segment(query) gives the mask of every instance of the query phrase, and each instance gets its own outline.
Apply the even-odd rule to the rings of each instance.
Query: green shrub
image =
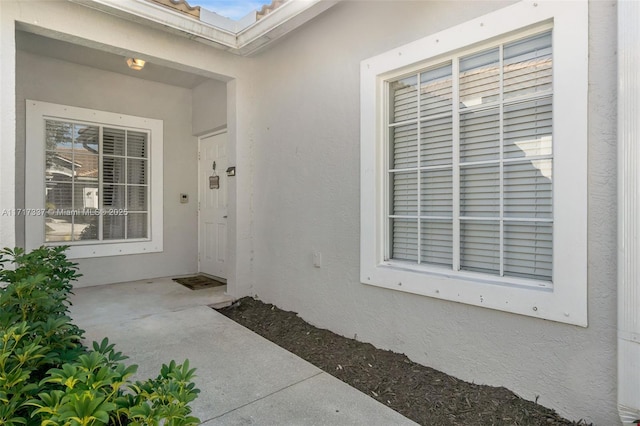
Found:
[[[138,366],[127,366],[121,362],[126,359],[106,338],[99,344],[95,342],[91,351],[81,343],[83,331],[73,324],[68,314],[69,298],[73,281],[79,277],[76,265],[66,259],[63,247],[43,248],[27,253],[20,249],[0,251],[0,359],[0,426],[40,424],[44,426],[74,425],[191,425],[198,424],[199,420],[191,415],[190,405],[199,392],[192,381],[195,369],[190,369],[188,359],[180,366],[173,361],[163,366],[159,375],[154,379],[133,383],[129,379]]]

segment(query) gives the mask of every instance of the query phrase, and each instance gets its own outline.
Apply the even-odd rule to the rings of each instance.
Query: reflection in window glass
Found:
[[[135,239],[148,237],[149,190],[148,177],[148,133],[144,132],[51,120],[45,120],[46,157],[45,185],[46,191],[45,242],[63,242]]]
[[[497,100],[500,93],[500,75],[499,50],[496,48],[491,50],[470,55],[460,59],[460,68],[459,99],[461,108],[476,106]]]
[[[46,152],[45,193],[46,209],[50,212],[45,219],[45,241],[52,242],[86,240],[98,240],[95,215],[98,208],[99,170],[99,127],[81,124],[47,120],[45,124],[46,128]]]

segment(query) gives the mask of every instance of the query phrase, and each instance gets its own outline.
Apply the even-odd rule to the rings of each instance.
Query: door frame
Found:
[[[201,267],[201,240],[203,237],[201,226],[201,211],[200,207],[201,199],[201,185],[204,184],[201,180],[201,165],[200,163],[201,147],[202,140],[211,137],[226,133],[228,134],[228,130],[226,127],[223,129],[203,134],[198,136],[197,157],[197,174],[198,178],[197,187],[197,200],[198,204],[197,209],[197,228],[198,232],[197,251],[197,263],[198,273],[203,274]],[[228,259],[229,251],[228,231],[227,234],[227,241],[225,245],[227,252],[224,257]],[[229,148],[229,139],[227,136],[227,153]],[[229,275],[229,271],[227,271],[227,277],[223,277],[228,282]],[[227,173],[221,170],[220,173]],[[229,200],[228,195],[226,200]],[[218,278],[222,278],[222,277],[215,277]]]

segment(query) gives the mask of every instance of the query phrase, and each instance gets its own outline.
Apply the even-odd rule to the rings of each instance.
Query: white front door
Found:
[[[226,278],[227,232],[227,132],[204,137],[199,140],[200,145],[199,158],[199,268],[200,272],[221,278]],[[216,176],[219,178],[218,188],[212,188],[212,178]]]

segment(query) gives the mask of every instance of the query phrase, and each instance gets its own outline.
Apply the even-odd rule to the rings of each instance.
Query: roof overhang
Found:
[[[300,26],[336,4],[340,0],[298,0],[288,1],[263,18],[254,22],[243,20],[236,22],[212,13],[212,19],[207,22],[146,0],[68,0],[88,7],[145,25],[184,36],[196,41],[216,47],[237,55],[246,56],[256,53],[274,41]]]

